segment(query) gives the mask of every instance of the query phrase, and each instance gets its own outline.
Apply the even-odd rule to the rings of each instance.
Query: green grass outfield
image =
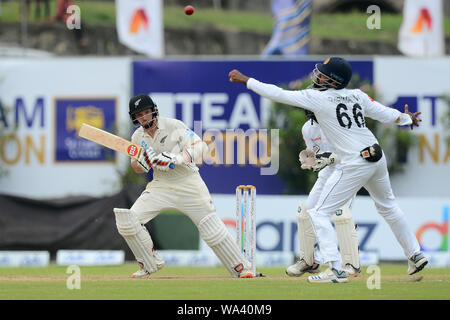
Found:
[[[263,268],[259,269],[267,277],[248,279],[231,278],[225,269],[221,267],[210,268],[166,267],[155,274],[149,279],[133,279],[129,276],[137,269],[137,265],[128,263],[121,266],[97,267],[80,267],[80,289],[67,289],[67,281],[72,285],[76,283],[67,279],[73,275],[67,272],[67,267],[52,265],[46,268],[0,268],[0,300],[173,300],[300,300],[307,299],[336,300],[416,300],[450,300],[450,268],[427,268],[414,277],[406,275],[406,264],[380,264],[380,289],[369,289],[366,284],[375,275],[367,273],[367,268],[363,268],[361,276],[357,278],[350,278],[348,283],[336,284],[311,284],[306,281],[306,277],[292,278],[284,275],[284,268]]]

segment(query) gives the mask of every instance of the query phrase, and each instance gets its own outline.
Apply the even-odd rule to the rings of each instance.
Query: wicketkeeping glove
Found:
[[[316,161],[316,157],[315,159],[316,154],[317,153],[310,149],[304,149],[306,150],[302,150],[299,154],[299,160],[301,164],[301,168],[307,170],[312,170],[312,167],[315,165]]]
[[[331,152],[326,152],[322,153],[319,153],[315,155],[315,165],[312,166],[312,170],[315,172],[322,170],[325,166],[335,164],[338,160],[338,159],[337,155]]]

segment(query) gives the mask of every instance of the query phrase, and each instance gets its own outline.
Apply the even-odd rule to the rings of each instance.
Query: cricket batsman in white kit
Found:
[[[339,159],[323,134],[315,116],[311,111],[305,110],[307,120],[302,127],[302,136],[306,145],[306,149],[301,151],[299,155],[299,159],[302,169],[318,172],[317,180],[311,190],[305,203],[299,201],[298,210],[296,215],[298,228],[298,233],[300,252],[300,257],[298,261],[286,269],[286,275],[297,277],[306,273],[316,273],[320,272],[320,266],[324,263],[317,242],[313,225],[308,210],[314,208],[327,181],[334,171]],[[343,270],[349,275],[358,277],[361,271],[360,266],[358,240],[356,228],[350,209],[354,199],[354,197],[345,205],[336,211],[332,216],[337,235],[337,239],[342,260]]]
[[[331,215],[351,200],[362,186],[368,191],[375,204],[377,211],[385,219],[402,248],[408,260],[408,274],[411,275],[422,270],[428,261],[421,251],[419,244],[395,198],[391,186],[385,156],[376,138],[366,126],[364,117],[369,117],[384,123],[393,123],[400,125],[418,126],[421,119],[417,117],[421,112],[410,113],[406,104],[404,113],[376,102],[359,89],[346,89],[352,75],[351,65],[345,60],[339,57],[330,57],[322,63],[318,63],[312,73],[313,88],[298,91],[284,90],[272,84],[267,84],[246,76],[237,70],[232,70],[228,75],[231,82],[244,83],[247,88],[268,99],[308,110],[314,113],[325,136],[339,158],[339,163],[325,185],[315,206],[309,211],[323,259],[331,267],[317,275],[309,276],[308,281],[314,283],[334,282],[339,283],[348,281],[346,272],[342,268],[342,262],[338,249],[335,231],[331,223]]]
[[[131,166],[138,173],[148,172],[151,166],[154,171],[154,179],[147,184],[146,188],[130,209],[114,208],[118,231],[124,238],[134,255],[139,265],[140,269],[131,276],[135,278],[147,278],[166,265],[163,260],[154,248],[150,234],[144,225],[159,214],[162,210],[171,209],[178,210],[187,215],[198,228],[200,236],[214,252],[233,277],[248,278],[255,276],[250,272],[250,264],[244,257],[221,219],[217,215],[208,189],[201,177],[196,164],[208,147],[199,137],[182,122],[176,119],[163,118],[158,116],[158,107],[148,95],[141,94],[132,98],[129,103],[129,114],[133,123],[140,126],[132,135],[132,142],[143,147],[145,151],[138,160],[132,159]],[[176,231],[172,236],[176,237]]]

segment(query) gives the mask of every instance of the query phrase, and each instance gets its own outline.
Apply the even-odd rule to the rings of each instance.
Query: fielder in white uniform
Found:
[[[249,278],[254,276],[250,270],[250,264],[244,257],[237,246],[235,241],[220,218],[216,215],[216,211],[207,187],[199,174],[196,160],[201,159],[204,151],[208,148],[204,142],[180,120],[159,117],[157,106],[148,95],[141,94],[131,98],[129,105],[129,114],[134,124],[140,126],[132,136],[132,142],[140,146],[144,147],[145,151],[138,160],[132,159],[131,166],[138,173],[148,172],[151,166],[154,171],[154,179],[147,184],[146,188],[130,209],[114,208],[118,231],[123,236],[141,268],[133,274],[132,278],[147,278],[153,273],[164,267],[164,261],[153,247],[153,242],[149,233],[144,225],[159,214],[162,210],[171,209],[178,210],[187,215],[197,227],[202,238],[214,252],[233,277]],[[172,236],[176,237],[176,231]]]
[[[264,83],[248,77],[234,69],[228,75],[230,81],[246,84],[247,88],[268,99],[308,110],[314,113],[326,138],[335,151],[340,160],[321,193],[316,206],[309,211],[323,258],[331,267],[315,276],[308,277],[308,282],[348,282],[346,272],[342,270],[342,263],[337,244],[335,231],[331,223],[331,215],[344,205],[363,187],[368,191],[375,204],[377,210],[389,225],[408,260],[408,274],[413,274],[421,270],[428,262],[427,258],[421,253],[419,244],[395,198],[392,191],[385,157],[375,137],[365,124],[365,116],[386,123],[393,123],[401,125],[419,126],[419,113],[410,113],[406,104],[404,113],[385,106],[375,101],[359,89],[345,89],[351,78],[352,70],[349,63],[344,59],[337,57],[332,57],[316,65],[312,75],[314,88],[296,91],[284,90],[274,85]]]
[[[308,211],[315,207],[327,180],[335,170],[335,166],[339,161],[334,151],[321,131],[319,123],[312,112],[305,110],[306,115],[308,119],[302,127],[302,136],[306,145],[306,150],[300,151],[299,158],[303,169],[319,172],[317,180],[311,190],[305,203],[299,202],[298,210],[296,215],[298,228],[298,234],[300,249],[300,260],[286,269],[286,275],[298,277],[302,275],[306,272],[311,273],[319,273],[320,267],[324,262],[317,243],[313,226]],[[358,276],[361,272],[360,268],[358,239],[354,221],[350,211],[354,196],[348,203],[331,216],[335,225],[343,267],[347,275]],[[301,156],[308,151],[313,159],[310,166],[305,159]],[[317,160],[324,159],[325,161]]]

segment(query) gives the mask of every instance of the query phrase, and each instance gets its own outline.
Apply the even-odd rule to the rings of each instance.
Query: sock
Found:
[[[341,261],[333,261],[331,262],[332,268],[333,268],[339,271],[343,268],[342,267]]]

